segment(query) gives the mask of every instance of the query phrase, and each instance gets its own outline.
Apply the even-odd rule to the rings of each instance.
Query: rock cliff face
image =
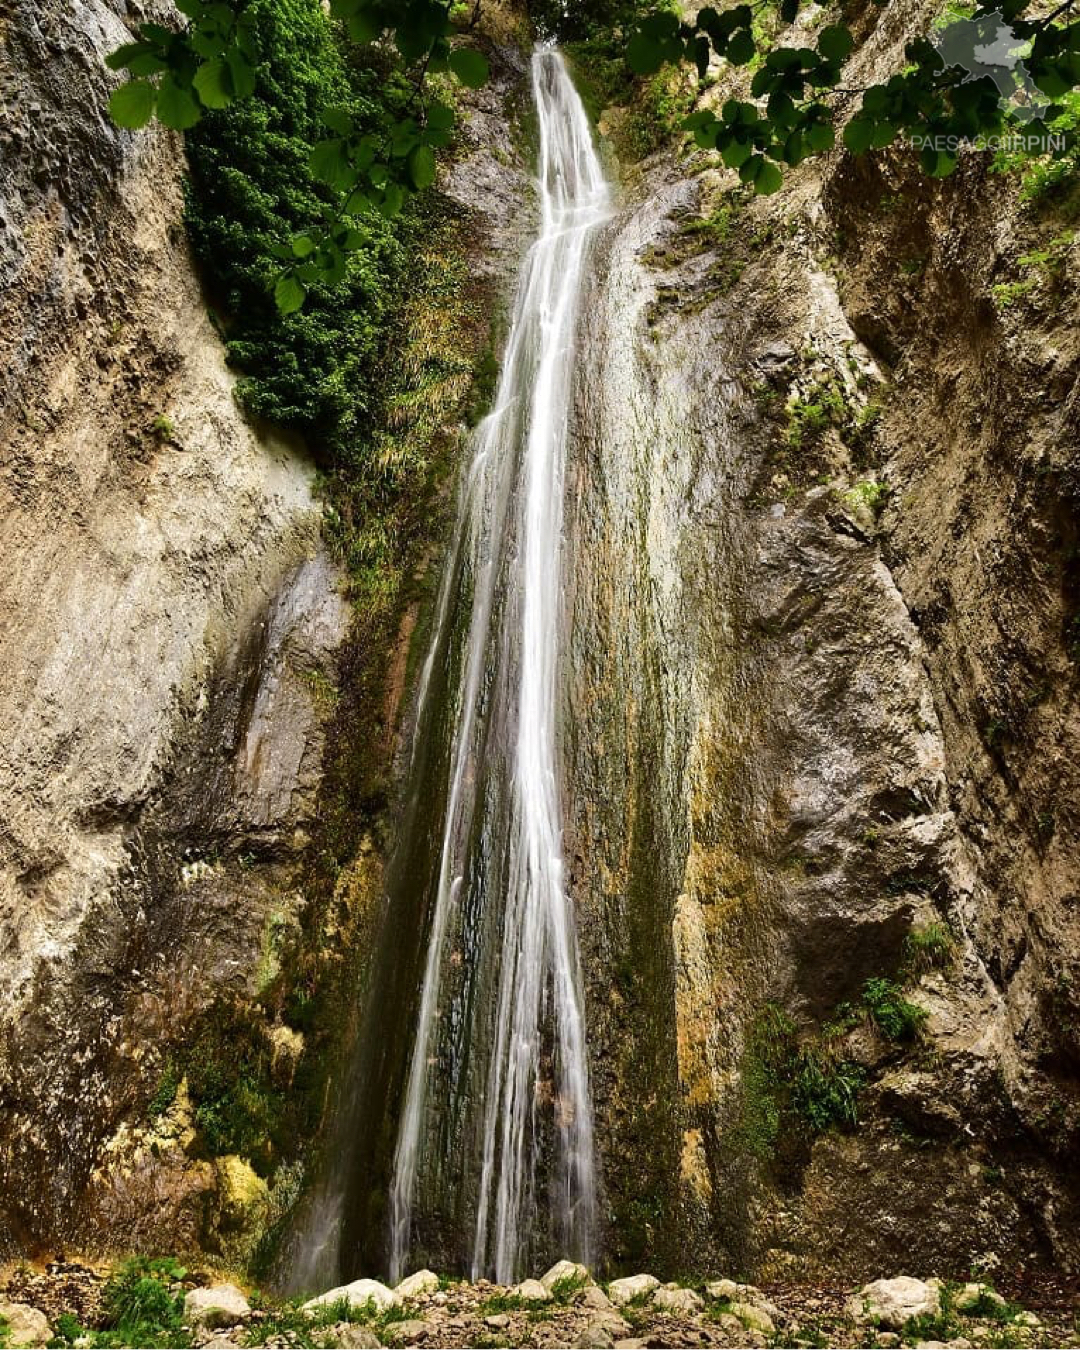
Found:
[[[827,1271],[850,1278],[900,1264],[964,1271],[975,1261],[1076,1264],[1077,1194],[1066,1160],[1075,1146],[1080,1097],[1076,1053],[1076,825],[1070,776],[1077,760],[1075,577],[1077,347],[1059,312],[1073,298],[1070,252],[1053,299],[1014,318],[995,309],[991,289],[1054,224],[1021,207],[1015,183],[973,162],[954,183],[927,183],[901,152],[857,165],[842,153],[794,172],[776,199],[747,201],[732,174],[662,155],[627,180],[627,206],[598,267],[580,377],[567,772],[574,890],[583,913],[595,1075],[615,1260],[683,1261],[689,1245],[769,1276]],[[877,27],[867,12],[855,84],[897,60],[903,39],[934,16],[894,5]],[[915,1006],[909,1042],[892,1027],[882,997]]]
[[[321,543],[311,467],[295,448],[243,421],[186,252],[180,221],[181,147],[170,135],[121,135],[103,112],[110,80],[102,58],[128,31],[110,5],[19,4],[2,15],[3,165],[0,181],[0,365],[0,527],[3,543],[0,792],[0,1154],[6,1181],[1,1240],[8,1249],[79,1230],[74,1203],[97,1165],[100,1144],[148,1091],[140,1068],[162,1036],[223,990],[249,982],[271,909],[284,924],[296,906],[279,883],[306,835],[321,759],[319,680],[329,677],[349,616]]]
[[[1077,637],[1080,607],[1075,249],[1004,309],[993,293],[1061,223],[1019,201],[1015,183],[972,162],[953,182],[923,182],[899,152],[857,165],[841,153],[793,172],[778,198],[746,202],[717,168],[664,154],[625,176],[623,210],[600,247],[583,333],[567,523],[566,854],[581,925],[610,1262],[676,1274],[695,1259],[764,1277],[1080,1262],[1080,1201],[1069,1165],[1080,1142]],[[166,134],[126,137],[107,122],[104,53],[126,37],[119,3],[0,2],[0,622],[0,1165],[5,1179],[0,1250],[27,1252],[46,1241],[211,1251],[236,1262],[296,1198],[295,1170],[269,1188],[243,1155],[195,1158],[196,1113],[185,1084],[172,1083],[150,1123],[146,1106],[169,1068],[158,1048],[182,1038],[222,994],[250,999],[278,978],[283,937],[307,922],[306,863],[323,793],[348,798],[346,732],[391,757],[417,608],[407,614],[383,690],[368,689],[355,642],[338,665],[350,615],[322,542],[311,467],[298,448],[243,420],[181,236],[181,146]],[[509,53],[472,109],[465,147],[444,185],[476,226],[472,263],[493,297],[514,264],[530,204],[509,113],[521,102],[523,64]],[[320,921],[326,942],[374,936],[381,839],[366,837]],[[929,23],[930,9],[898,1],[863,17],[855,79],[898,62],[904,37]],[[272,1076],[287,1089],[304,1049],[303,1032],[280,1021],[263,1029]],[[342,1196],[314,1190],[311,1204],[336,1220]],[[354,901],[368,924],[333,926]],[[329,723],[339,754],[327,783]]]

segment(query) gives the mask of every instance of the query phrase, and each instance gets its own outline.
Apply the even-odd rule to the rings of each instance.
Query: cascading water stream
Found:
[[[557,742],[562,510],[566,445],[579,302],[591,236],[610,213],[610,196],[582,105],[558,52],[542,49],[533,56],[533,87],[539,119],[541,230],[523,266],[506,355],[493,411],[478,430],[461,502],[456,550],[439,599],[434,638],[421,679],[419,737],[425,734],[424,707],[437,666],[453,668],[446,681],[452,708],[449,754],[437,759],[446,773],[441,834],[431,872],[429,924],[414,1045],[405,1082],[390,1189],[391,1273],[397,1279],[409,1260],[419,1194],[437,1163],[426,1156],[448,1137],[461,1142],[462,1166],[443,1167],[444,1185],[471,1186],[472,1272],[512,1281],[529,1245],[529,1231],[539,1206],[536,1172],[544,1138],[551,1142],[550,1222],[566,1252],[588,1259],[594,1224],[595,1188],[592,1124],[577,938],[563,873]],[[419,783],[412,791],[436,793],[434,785]]]

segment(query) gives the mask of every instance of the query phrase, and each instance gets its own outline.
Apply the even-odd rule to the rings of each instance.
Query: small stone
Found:
[[[731,1305],[730,1311],[746,1329],[757,1331],[767,1336],[775,1335],[775,1325],[771,1316],[763,1309],[753,1304],[741,1302],[736,1302]]]
[[[540,1281],[535,1279],[528,1279],[509,1289],[510,1295],[528,1303],[546,1303],[552,1301],[554,1296],[551,1290]]]
[[[392,1346],[414,1346],[424,1341],[432,1329],[427,1322],[419,1319],[409,1319],[398,1322],[392,1322],[384,1327],[383,1335]]]
[[[413,1300],[436,1293],[439,1288],[439,1278],[435,1273],[427,1269],[423,1269],[408,1276],[397,1284],[395,1291],[402,1300]]]
[[[497,1330],[509,1327],[511,1320],[507,1314],[495,1314],[485,1317],[484,1322],[487,1327]]]
[[[578,1301],[580,1305],[600,1312],[613,1312],[613,1302],[598,1285],[589,1285],[582,1293]]]
[[[897,1333],[889,1332],[882,1332],[877,1335],[876,1341],[877,1346],[884,1350],[893,1350],[901,1345],[901,1338]]]
[[[583,1265],[563,1259],[556,1263],[542,1276],[540,1281],[549,1291],[553,1291],[555,1286],[571,1279],[582,1284],[589,1280],[589,1272]]]
[[[888,1330],[900,1331],[910,1318],[925,1315],[937,1315],[940,1311],[940,1291],[937,1285],[909,1277],[877,1280],[865,1286],[849,1301],[848,1312],[856,1321],[864,1324],[874,1322]]]
[[[0,1303],[0,1317],[6,1319],[8,1326],[6,1343],[14,1346],[37,1347],[45,1346],[53,1337],[52,1329],[44,1314],[30,1305],[19,1303]]]
[[[672,1285],[663,1286],[655,1291],[652,1298],[653,1306],[664,1312],[680,1316],[692,1316],[704,1309],[704,1300],[692,1290]]]
[[[638,1274],[615,1280],[608,1285],[608,1294],[612,1302],[617,1306],[624,1306],[636,1299],[650,1294],[659,1287],[660,1281],[651,1274]]]
[[[398,1305],[401,1301],[397,1293],[378,1281],[367,1279],[359,1279],[347,1285],[336,1287],[306,1302],[302,1307],[302,1311],[311,1311],[326,1305],[344,1301],[352,1307],[362,1308],[370,1304],[380,1313]]]
[[[1039,1319],[1033,1312],[1027,1311],[1023,1311],[1014,1318],[1014,1324],[1030,1327],[1038,1327],[1042,1324]]]
[[[621,1340],[614,1342],[613,1350],[647,1350],[648,1344],[646,1340],[638,1338],[626,1338]]]
[[[574,1343],[574,1350],[613,1350],[613,1341],[607,1329],[602,1323],[594,1322],[585,1327]]]
[[[184,1317],[189,1325],[213,1328],[230,1327],[248,1318],[251,1312],[249,1303],[242,1291],[233,1284],[222,1284],[205,1288],[194,1289],[187,1293],[184,1304]]]
[[[379,1350],[381,1343],[377,1335],[369,1328],[360,1323],[336,1323],[329,1331],[329,1335],[341,1350]]]
[[[739,1295],[739,1288],[735,1282],[729,1279],[721,1279],[708,1284],[705,1291],[707,1298],[716,1301],[735,1301]]]

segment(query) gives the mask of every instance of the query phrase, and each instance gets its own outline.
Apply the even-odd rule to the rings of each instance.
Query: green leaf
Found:
[[[159,56],[152,52],[147,51],[132,58],[128,65],[128,69],[133,76],[140,77],[150,77],[161,73],[168,69],[167,63]]]
[[[860,154],[864,152],[870,147],[875,129],[875,124],[867,120],[859,118],[855,118],[844,127],[843,140],[845,145],[853,154]]]
[[[383,30],[381,21],[368,11],[361,10],[348,18],[347,25],[350,38],[359,45],[367,45],[375,41],[381,34]]]
[[[426,189],[434,183],[436,176],[436,163],[433,151],[428,146],[422,145],[413,149],[409,156],[408,163],[409,172],[412,183],[419,190]]]
[[[945,177],[952,173],[958,163],[956,155],[946,151],[938,151],[928,147],[920,153],[920,163],[926,173],[934,177]]]
[[[293,255],[298,258],[305,258],[315,251],[316,243],[309,234],[298,234],[292,238],[291,250]]]
[[[769,118],[781,128],[786,129],[793,127],[799,118],[791,97],[781,90],[772,94],[768,101],[767,110]]]
[[[750,141],[733,140],[721,151],[724,164],[730,168],[739,168],[749,157],[752,151],[752,145]]]
[[[451,52],[449,58],[450,69],[460,82],[469,88],[478,89],[487,82],[490,73],[488,59],[480,52],[472,48],[458,47]]]
[[[211,109],[222,109],[229,106],[233,100],[232,84],[230,72],[224,60],[218,58],[201,65],[193,77],[193,85],[203,105]]]
[[[664,61],[663,50],[661,45],[643,32],[639,31],[632,35],[627,45],[626,54],[627,62],[632,72],[640,76],[647,76],[659,71]]]
[[[818,39],[818,50],[828,61],[840,63],[844,61],[854,48],[854,40],[849,29],[843,25],[830,25],[821,32]]]
[[[455,114],[453,108],[444,104],[436,102],[429,105],[426,112],[427,122],[429,126],[442,131],[452,131],[455,121]]]
[[[1054,68],[1049,66],[1032,75],[1034,82],[1038,89],[1052,99],[1062,98],[1073,86]]]
[[[107,55],[105,61],[106,66],[115,71],[128,67],[133,59],[142,54],[156,50],[150,43],[126,43]]]
[[[275,301],[279,310],[284,316],[297,312],[303,305],[306,298],[306,289],[295,277],[287,275],[281,278],[275,286],[274,295]]]
[[[812,152],[819,153],[829,150],[835,145],[835,132],[833,126],[823,123],[814,123],[806,130],[806,140]]]
[[[404,200],[404,191],[398,183],[390,183],[385,187],[383,200],[379,207],[381,214],[387,218],[392,218],[400,213]]]
[[[174,36],[172,31],[156,23],[142,23],[139,29],[140,35],[152,44],[158,47],[167,47],[171,42]]]
[[[356,173],[349,161],[345,141],[331,138],[318,142],[312,149],[309,156],[309,165],[314,176],[335,190],[347,190],[355,184]]]
[[[351,136],[356,124],[352,120],[352,114],[346,107],[323,108],[323,126],[341,136]]]
[[[872,148],[879,149],[884,148],[891,144],[897,135],[898,127],[894,122],[882,121],[875,125],[872,132],[870,144]]]
[[[198,19],[203,15],[204,9],[203,0],[175,0],[176,8],[187,17],[191,19]]]
[[[728,45],[726,55],[729,62],[734,65],[741,66],[748,64],[755,56],[756,46],[751,31],[747,29],[742,29],[735,34]]]
[[[194,126],[201,119],[201,111],[198,104],[189,91],[180,86],[171,75],[166,75],[162,81],[157,97],[157,116],[163,124],[173,130],[182,131]]]
[[[754,190],[757,195],[770,195],[779,190],[782,185],[783,179],[782,172],[776,164],[768,160],[763,160],[762,165],[754,180]]]
[[[254,66],[246,55],[236,46],[227,50],[225,58],[229,68],[235,99],[245,99],[251,97],[256,87],[256,74]]]
[[[154,86],[143,80],[130,80],[114,91],[110,98],[109,108],[113,121],[120,127],[132,130],[144,127],[153,115],[157,94]]]

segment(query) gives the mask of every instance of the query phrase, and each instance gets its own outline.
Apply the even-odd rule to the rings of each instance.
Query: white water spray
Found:
[[[408,1260],[418,1179],[435,1109],[431,1099],[449,950],[470,886],[479,884],[468,856],[478,829],[505,831],[497,893],[498,919],[485,930],[499,950],[485,954],[496,971],[490,1057],[475,1110],[481,1159],[475,1207],[473,1277],[492,1271],[500,1283],[514,1280],[534,1212],[538,1098],[542,1052],[553,1057],[551,1114],[556,1153],[552,1195],[565,1252],[588,1261],[594,1225],[595,1191],[593,1136],[577,938],[563,875],[562,824],[556,759],[558,642],[561,620],[561,537],[566,444],[579,305],[591,237],[612,206],[584,110],[559,53],[541,49],[533,58],[533,83],[540,128],[541,231],[523,266],[506,356],[493,411],[479,429],[461,503],[457,548],[438,606],[436,632],[419,691],[423,702],[437,653],[447,652],[446,625],[455,623],[455,600],[470,606],[456,690],[455,717],[439,862],[415,1039],[400,1122],[391,1190],[391,1275],[396,1281]],[[480,819],[478,785],[492,753],[505,755],[500,820]],[[497,719],[502,736],[484,732]]]

